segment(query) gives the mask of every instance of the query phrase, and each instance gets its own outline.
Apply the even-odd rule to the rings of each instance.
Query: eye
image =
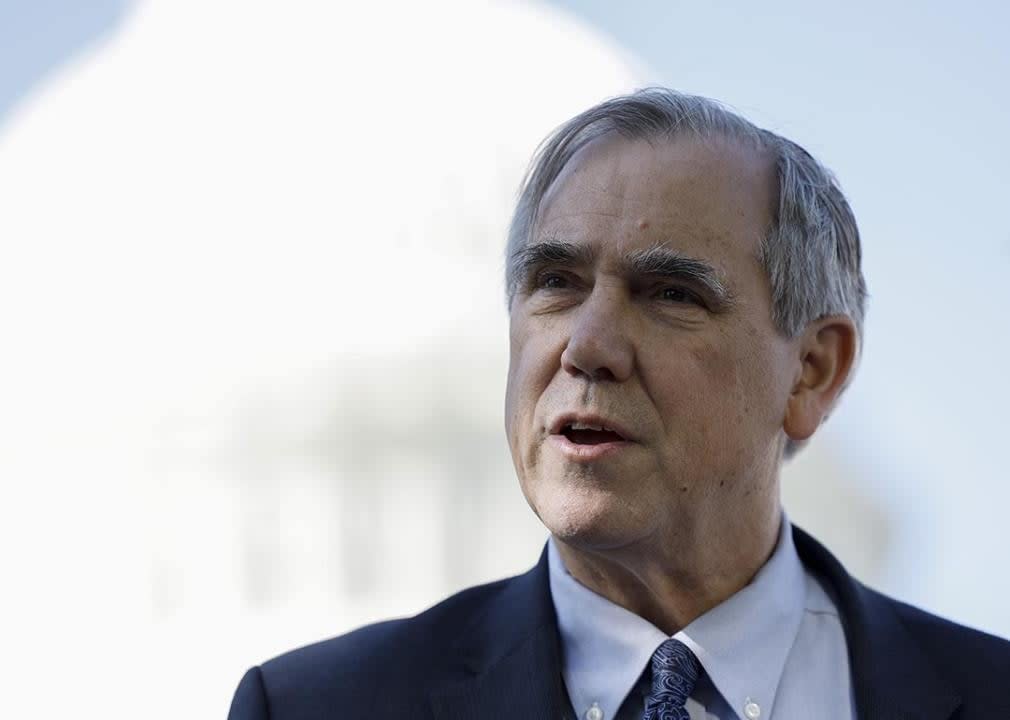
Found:
[[[556,273],[549,272],[539,275],[536,282],[537,289],[561,289],[569,287],[569,281],[563,275]]]
[[[680,286],[667,286],[660,289],[657,294],[659,298],[667,302],[676,303],[686,303],[701,304],[700,298],[695,293],[690,290]]]

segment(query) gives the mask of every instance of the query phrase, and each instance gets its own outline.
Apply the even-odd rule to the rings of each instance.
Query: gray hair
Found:
[[[506,253],[506,293],[510,308],[517,289],[517,258],[530,239],[545,194],[574,155],[591,141],[614,132],[628,139],[670,138],[684,132],[700,137],[719,136],[742,140],[774,155],[778,179],[778,209],[772,226],[761,242],[760,259],[771,283],[773,323],[786,337],[795,337],[814,321],[827,315],[842,314],[851,318],[861,339],[867,292],[861,269],[860,237],[854,216],[833,175],[798,144],[756,126],[714,100],[659,87],[652,87],[604,101],[559,126],[538,148],[523,182],[509,229]],[[796,449],[790,441],[787,456]]]

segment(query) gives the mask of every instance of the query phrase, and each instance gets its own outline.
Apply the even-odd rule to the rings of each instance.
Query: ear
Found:
[[[822,318],[809,325],[800,339],[801,369],[787,403],[783,429],[790,439],[799,442],[809,439],[826,418],[847,383],[855,364],[859,341],[855,325],[848,316],[834,315]]]

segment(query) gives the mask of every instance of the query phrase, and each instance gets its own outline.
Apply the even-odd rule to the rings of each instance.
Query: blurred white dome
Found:
[[[635,86],[641,72],[615,47],[561,13],[535,4],[499,2],[360,3],[149,0],[138,5],[119,33],[47,82],[4,127],[0,141],[3,335],[0,475],[6,478],[0,537],[7,579],[22,590],[4,615],[29,619],[2,631],[18,717],[51,716],[100,699],[107,715],[125,714],[164,677],[188,690],[161,696],[160,717],[220,717],[244,664],[379,615],[412,611],[478,574],[501,574],[531,562],[542,537],[512,480],[499,418],[507,350],[501,255],[511,202],[531,151],[548,130],[584,106]],[[61,664],[103,668],[104,682],[78,674],[80,684],[54,698],[43,678],[26,678],[23,664],[49,635],[59,639]],[[451,546],[459,517],[476,536],[464,549]],[[391,584],[394,566],[414,574],[412,587]],[[505,532],[517,533],[517,543],[493,542]]]

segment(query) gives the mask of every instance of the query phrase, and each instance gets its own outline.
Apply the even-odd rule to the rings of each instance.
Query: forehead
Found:
[[[599,255],[630,252],[646,245],[662,244],[673,250],[706,258],[730,272],[734,265],[756,261],[760,242],[773,221],[777,190],[775,166],[768,154],[734,140],[716,137],[702,139],[688,134],[671,139],[629,140],[613,134],[591,142],[574,155],[545,195],[534,236],[560,237],[567,241],[592,245]]]

